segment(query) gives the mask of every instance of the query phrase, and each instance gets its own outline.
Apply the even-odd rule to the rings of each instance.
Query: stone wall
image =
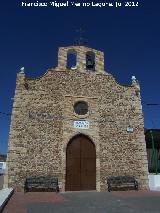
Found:
[[[98,191],[102,191],[107,189],[107,177],[111,175],[133,175],[137,177],[140,183],[141,189],[148,189],[148,173],[146,148],[144,134],[143,116],[142,112],[141,103],[140,90],[138,82],[134,79],[131,86],[125,86],[119,85],[111,75],[104,71],[104,61],[102,52],[85,47],[72,47],[59,48],[58,61],[58,65],[55,69],[50,69],[41,77],[34,79],[28,79],[23,72],[18,73],[11,122],[9,144],[9,150],[7,160],[8,168],[9,186],[16,186],[18,190],[22,190],[25,178],[32,175],[42,175],[47,174],[57,176],[63,191],[65,187],[66,157],[67,144],[71,138],[77,134],[82,133],[90,137],[96,148],[96,186]],[[94,72],[85,70],[85,53],[92,50],[96,55],[96,69]],[[73,107],[78,100],[83,100],[87,102],[89,106],[89,112],[82,118],[75,114]],[[75,70],[70,70],[66,69],[66,63],[67,51],[73,49],[77,52],[77,65]],[[90,129],[76,129],[73,125],[74,120],[79,120],[80,118],[90,122]],[[134,132],[127,132],[127,127],[132,127]]]

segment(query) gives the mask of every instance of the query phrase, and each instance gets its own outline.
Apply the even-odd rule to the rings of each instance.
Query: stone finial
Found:
[[[21,67],[18,73],[17,74],[17,80],[20,81],[24,82],[25,76],[24,67]]]
[[[139,85],[138,81],[135,76],[132,76],[131,80],[132,78],[132,85],[136,85],[134,86]]]
[[[132,76],[131,80],[132,78],[132,82],[135,82],[136,81],[136,77],[134,76]]]
[[[24,67],[21,67],[20,69],[20,73],[23,74],[24,74]]]
[[[132,86],[134,86],[135,90],[137,96],[139,96],[140,88],[139,82],[137,80],[135,76],[132,76],[131,80],[132,78]]]

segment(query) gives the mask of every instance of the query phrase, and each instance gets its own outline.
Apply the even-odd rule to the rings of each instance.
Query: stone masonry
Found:
[[[8,183],[9,187],[16,187],[19,191],[23,190],[24,182],[26,177],[34,175],[52,175],[58,177],[61,190],[65,191],[66,159],[66,150],[68,142],[76,135],[80,133],[89,137],[95,145],[96,149],[96,187],[97,191],[103,191],[107,190],[107,177],[114,175],[133,175],[138,179],[141,189],[148,189],[148,166],[144,133],[144,124],[142,110],[139,83],[133,78],[131,86],[125,86],[118,84],[111,74],[107,73],[104,69],[104,57],[103,52],[83,46],[71,46],[59,48],[58,59],[58,67],[49,69],[42,77],[30,79],[26,77],[24,72],[22,71],[17,74],[16,88],[15,93],[11,121],[9,143],[9,148],[7,157],[8,173]],[[82,116],[75,114],[73,106],[78,101],[84,101],[88,103],[89,109],[88,113]],[[95,71],[86,70],[86,55],[87,51],[95,53]],[[72,51],[76,52],[77,63],[74,69],[67,69],[67,53]],[[82,129],[74,128],[73,122],[80,119],[88,121],[90,124],[89,129]]]

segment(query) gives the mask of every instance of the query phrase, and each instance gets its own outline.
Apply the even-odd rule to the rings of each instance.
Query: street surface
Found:
[[[160,213],[160,192],[144,191],[132,191],[110,192],[112,193],[106,192],[96,192],[66,192],[57,194],[52,192],[30,192],[25,194],[19,192],[15,192],[4,209],[3,213]]]

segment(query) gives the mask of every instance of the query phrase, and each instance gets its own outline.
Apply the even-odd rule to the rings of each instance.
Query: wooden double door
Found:
[[[72,191],[91,190],[95,190],[96,188],[96,153],[94,144],[92,143],[90,139],[83,135],[79,135],[79,136],[73,138],[69,143],[67,147],[66,158],[66,191]]]

